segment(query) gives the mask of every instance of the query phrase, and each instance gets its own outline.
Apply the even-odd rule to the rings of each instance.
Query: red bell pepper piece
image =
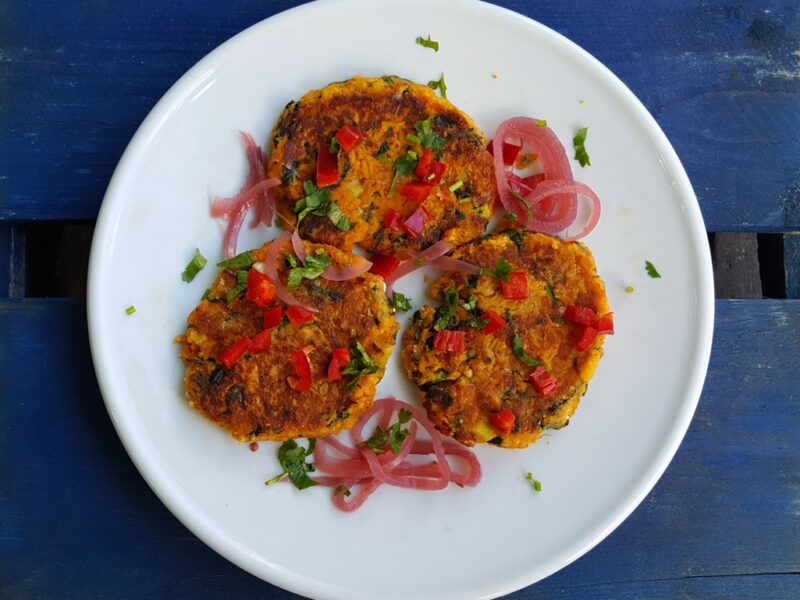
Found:
[[[283,309],[280,305],[269,310],[264,313],[264,329],[272,329],[279,326],[281,324],[283,316]]]
[[[335,135],[335,137],[344,151],[348,152],[358,144],[363,138],[360,132],[349,124],[344,124]]]
[[[389,208],[386,212],[383,219],[383,226],[386,228],[396,232],[402,230],[402,216],[398,212],[393,209]]]
[[[593,327],[589,326],[584,328],[581,336],[576,344],[577,349],[582,352],[586,350],[591,347],[597,335],[598,331]]]
[[[570,305],[565,308],[563,315],[563,319],[569,322],[587,327],[591,326],[596,329],[597,319],[596,313],[592,308],[576,305]]]
[[[595,327],[600,334],[614,335],[613,312],[609,312],[598,319]]]
[[[251,346],[249,351],[253,353],[260,352],[265,352],[269,350],[271,346],[271,333],[267,328],[253,337],[251,341]]]
[[[440,350],[444,350],[450,352],[463,352],[465,349],[465,333],[461,331],[442,330],[435,333],[433,344],[435,349]]]
[[[272,301],[275,295],[275,287],[268,277],[252,267],[247,274],[247,287],[246,296],[247,300],[253,302],[259,306],[264,307]]]
[[[425,180],[428,174],[429,168],[433,160],[433,150],[427,147],[423,152],[419,159],[414,171],[414,175],[421,180]]]
[[[506,408],[501,411],[493,413],[489,417],[492,425],[500,432],[506,434],[510,433],[516,421],[516,416],[510,408]]]
[[[521,179],[522,184],[523,184],[532,190],[540,183],[545,180],[545,176],[542,172],[542,174],[538,174],[525,177]]]
[[[446,164],[436,161],[432,162],[425,180],[437,186],[441,181],[446,171]]]
[[[227,369],[231,369],[236,362],[251,348],[251,339],[248,337],[243,337],[225,350],[219,355],[219,360]]]
[[[291,306],[286,309],[286,316],[292,324],[298,325],[307,323],[313,320],[314,316],[314,313],[300,306]]]
[[[523,146],[518,146],[514,144],[508,143],[503,143],[503,161],[506,166],[513,165]]]
[[[369,259],[373,264],[369,271],[369,272],[382,277],[385,278],[392,274],[400,264],[400,260],[393,256],[382,255],[380,254],[375,254]]]
[[[427,199],[434,185],[433,183],[417,182],[412,182],[404,184],[400,188],[401,195],[415,202],[420,203]]]
[[[552,374],[545,368],[540,366],[534,369],[534,371],[530,374],[529,379],[538,394],[542,396],[546,396],[556,389],[559,384]]]
[[[428,211],[421,205],[403,224],[404,229],[410,238],[416,238],[424,229],[429,217]]]
[[[487,322],[482,331],[485,334],[490,334],[500,330],[507,324],[496,312],[489,310],[482,315],[479,320]]]
[[[332,358],[328,368],[328,382],[331,383],[342,379],[341,369],[350,362],[350,354],[347,348],[341,347],[343,348],[335,348],[332,354]]]
[[[494,151],[493,138],[491,141],[490,139],[486,146],[486,150],[493,156],[494,156]]]
[[[527,299],[529,295],[527,277],[524,272],[511,272],[507,281],[501,281],[502,294],[504,298],[514,300],[520,300]]]
[[[312,382],[311,366],[306,350],[302,349],[294,352],[290,355],[290,361],[299,379],[294,387],[299,391],[304,392],[310,390]]]
[[[338,160],[338,156],[330,153],[328,144],[321,144],[318,151],[316,178],[316,185],[320,188],[335,184],[339,181]]]

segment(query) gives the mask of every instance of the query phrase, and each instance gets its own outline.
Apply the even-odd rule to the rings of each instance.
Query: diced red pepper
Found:
[[[435,349],[440,350],[444,350],[450,352],[463,352],[465,349],[465,333],[461,331],[442,330],[435,333],[433,344]]]
[[[321,144],[318,151],[316,178],[316,185],[320,188],[332,185],[339,181],[338,160],[338,156],[331,153],[327,144]]]
[[[378,254],[374,254],[370,259],[373,264],[369,271],[369,272],[382,277],[385,278],[392,274],[397,269],[400,264],[400,260],[397,257]]]
[[[291,306],[286,309],[286,316],[292,324],[298,325],[307,323],[313,320],[314,316],[314,313],[300,306]]]
[[[271,346],[271,330],[265,329],[253,337],[251,341],[251,346],[249,351],[254,353],[259,352],[265,352],[269,350]]]
[[[227,369],[231,369],[236,362],[250,349],[252,343],[250,337],[243,337],[225,350],[219,355],[219,360]]]
[[[360,132],[349,124],[344,124],[335,135],[335,137],[344,151],[348,152],[358,144],[363,138]]]
[[[563,315],[563,319],[569,322],[587,327],[590,326],[596,328],[597,320],[597,316],[594,310],[588,307],[577,305],[570,305],[565,308]]]
[[[312,382],[311,366],[306,350],[302,349],[294,352],[290,355],[290,361],[299,379],[294,387],[299,391],[304,392],[310,390]]]
[[[428,211],[421,205],[403,224],[404,229],[410,238],[416,238],[424,229],[429,217]]]
[[[501,282],[502,292],[504,298],[514,300],[520,300],[527,299],[529,295],[527,277],[524,272],[512,272],[509,276],[509,280]]]
[[[332,353],[332,358],[328,368],[328,382],[334,382],[342,379],[341,369],[350,361],[350,354],[347,348],[341,347],[343,348],[335,348]]]
[[[493,157],[494,153],[493,139],[489,141],[486,146],[486,149]]]
[[[438,185],[442,179],[446,171],[446,165],[442,163],[437,161],[432,161],[431,165],[425,178],[425,181],[432,183],[430,184]]]
[[[594,341],[597,335],[598,331],[593,327],[589,326],[584,329],[581,336],[578,341],[576,345],[577,349],[582,352],[590,348]]]
[[[613,312],[609,312],[598,319],[595,327],[600,334],[614,335]]]
[[[263,307],[270,303],[274,298],[275,294],[275,287],[268,277],[252,267],[248,272],[247,281],[247,285],[246,298],[259,306]]]
[[[545,368],[540,366],[534,369],[534,370],[529,377],[530,382],[534,387],[537,393],[542,396],[546,396],[556,389],[559,384],[552,374]]]
[[[420,203],[427,199],[434,185],[433,183],[417,182],[412,182],[404,184],[400,188],[401,195],[415,202]]]
[[[281,324],[283,316],[283,309],[280,305],[264,312],[264,329],[272,329],[279,326]]]
[[[402,227],[402,216],[398,212],[393,209],[389,208],[386,212],[383,219],[383,226],[388,229],[395,231],[401,231]]]
[[[522,148],[522,146],[518,146],[514,144],[508,143],[503,143],[503,161],[506,166],[511,165],[514,163]]]
[[[433,150],[427,147],[423,152],[419,159],[414,171],[414,174],[418,179],[425,180],[428,174],[429,168],[433,160]]]
[[[500,330],[507,324],[496,312],[489,310],[482,315],[479,320],[487,322],[482,331],[485,334],[490,334]]]
[[[542,172],[541,174],[532,175],[521,179],[522,184],[523,184],[532,190],[540,183],[545,180],[545,176]]]
[[[497,430],[504,434],[510,433],[516,421],[516,416],[510,408],[506,408],[501,411],[490,414],[490,422]]]

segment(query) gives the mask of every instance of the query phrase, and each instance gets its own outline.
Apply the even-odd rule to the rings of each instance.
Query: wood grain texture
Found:
[[[748,2],[675,0],[588,2],[581,0],[501,0],[496,3],[538,20],[580,44],[612,69],[648,107],[670,138],[693,181],[709,231],[787,231],[800,229],[800,90],[800,4],[797,0]],[[114,166],[135,129],[168,87],[196,61],[229,37],[257,21],[300,3],[296,0],[244,0],[200,4],[186,0],[75,1],[43,0],[0,4],[0,220],[94,219]],[[43,177],[44,172],[58,173],[57,177]]]
[[[0,223],[0,298],[20,298],[26,295],[26,232],[24,228]]]
[[[295,597],[245,574],[202,544],[166,511],[135,470],[114,433],[97,388],[89,356],[83,303],[65,300],[0,300],[0,330],[16,344],[0,343],[0,530],[0,597],[17,599],[172,598],[290,599]],[[666,474],[633,515],[593,551],[552,577],[508,597],[514,600],[674,598],[738,598],[797,599],[800,595],[800,398],[795,378],[800,365],[800,301],[722,301],[717,301],[715,343],[704,393],[688,434]]]
[[[716,298],[749,298],[756,299],[762,297],[762,289],[759,266],[758,242],[756,233],[716,233],[713,238],[712,248],[715,294]]]
[[[786,234],[783,239],[784,261],[785,286],[787,298],[797,299],[800,298],[800,234]]]

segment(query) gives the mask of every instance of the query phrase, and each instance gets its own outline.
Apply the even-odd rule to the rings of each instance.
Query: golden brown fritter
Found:
[[[489,441],[505,447],[525,447],[536,441],[544,429],[565,427],[574,412],[602,355],[603,335],[599,335],[588,351],[580,352],[575,348],[582,328],[562,319],[564,308],[570,305],[590,306],[601,316],[609,311],[604,285],[597,274],[593,256],[581,243],[566,243],[546,235],[509,230],[457,248],[453,256],[486,269],[494,269],[502,256],[514,270],[527,272],[529,296],[526,300],[510,300],[503,297],[500,282],[490,274],[472,275],[449,273],[438,278],[431,286],[432,297],[443,302],[438,310],[426,305],[417,311],[403,337],[402,359],[408,376],[420,389],[428,415],[440,431],[467,445]],[[452,288],[458,293],[456,319],[447,329],[465,331],[466,347],[464,352],[447,352],[433,348],[434,324],[444,313],[448,293]],[[558,381],[558,387],[545,398],[538,394],[528,379],[533,368],[522,363],[513,350],[512,341],[518,334],[525,354],[542,362]],[[516,421],[510,433],[503,436],[490,422],[490,415],[508,407],[515,413]],[[507,321],[503,330],[484,335],[476,318],[490,309]],[[474,310],[469,304],[474,297]]]
[[[347,281],[335,282],[319,277],[313,280],[305,279],[293,294],[306,304],[319,309],[312,322],[300,325],[291,324],[284,315],[283,323],[272,331],[272,345],[267,352],[245,355],[228,370],[217,360],[223,351],[245,336],[251,337],[262,331],[264,310],[241,294],[229,302],[224,299],[236,283],[236,274],[230,270],[222,270],[208,296],[190,315],[186,332],[176,340],[183,345],[180,355],[186,368],[184,383],[188,402],[209,419],[227,430],[238,440],[286,440],[300,436],[323,437],[353,426],[358,417],[372,405],[376,388],[393,348],[398,326],[386,298],[382,279],[368,273]],[[350,393],[345,388],[350,376],[329,384],[326,374],[334,348],[352,348],[358,340],[378,368],[377,372],[363,376]],[[309,356],[313,379],[312,389],[302,393],[290,383],[297,380],[289,355],[309,345],[314,347]],[[306,251],[311,253],[321,248],[338,265],[351,264],[356,258],[330,247],[305,242]],[[288,267],[282,259],[278,275],[285,283]],[[256,260],[264,260],[268,244],[253,253]],[[291,245],[286,245],[286,253],[292,253]],[[285,306],[277,298],[273,304]]]
[[[471,119],[448,101],[438,97],[430,88],[393,76],[379,78],[356,78],[313,91],[286,106],[272,134],[272,151],[268,166],[268,176],[281,178],[284,184],[275,189],[278,211],[294,226],[296,217],[293,211],[296,202],[305,196],[303,181],[315,182],[318,147],[329,144],[338,129],[347,124],[355,127],[365,137],[354,149],[338,154],[340,182],[330,187],[332,201],[339,207],[352,225],[348,231],[341,231],[327,216],[309,215],[301,219],[300,230],[303,238],[349,250],[357,243],[370,252],[385,254],[423,249],[442,238],[456,246],[474,239],[483,233],[497,195],[492,156],[485,150],[485,140]],[[409,141],[407,135],[419,135],[414,124],[430,118],[432,133],[445,139],[443,148],[435,153],[435,158],[446,165],[445,183],[436,186],[423,204],[430,216],[424,229],[416,238],[385,228],[382,223],[388,209],[394,209],[406,220],[420,205],[403,197],[398,188],[413,180],[412,174],[400,176],[392,196],[388,196],[394,175],[394,161],[409,150],[421,155],[424,150],[419,142]],[[448,189],[459,180],[464,183],[456,191]]]

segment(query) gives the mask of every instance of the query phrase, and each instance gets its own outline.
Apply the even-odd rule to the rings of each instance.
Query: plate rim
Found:
[[[228,53],[251,37],[261,35],[261,30],[279,26],[313,12],[321,6],[339,5],[356,6],[370,0],[316,0],[273,15],[250,25],[210,51],[181,76],[156,103],[137,129],[117,164],[101,204],[92,241],[87,282],[87,318],[91,355],[103,401],[116,431],[128,455],[147,484],[173,515],[198,538],[226,559],[259,578],[291,592],[326,599],[353,598],[353,591],[287,571],[220,532],[218,525],[203,516],[195,506],[186,502],[164,471],[158,467],[151,450],[117,414],[115,386],[106,357],[107,343],[101,330],[103,326],[94,307],[101,306],[102,250],[124,203],[122,191],[127,174],[165,122],[183,105]],[[662,446],[649,463],[644,480],[629,490],[613,515],[579,542],[579,547],[566,550],[505,580],[478,591],[480,598],[494,598],[524,588],[566,567],[600,543],[635,510],[665,472],[685,436],[700,399],[711,354],[715,304],[710,249],[705,242],[706,230],[694,190],[676,152],[654,118],[630,89],[605,65],[570,39],[533,19],[503,7],[476,0],[449,0],[455,10],[474,11],[476,17],[513,20],[543,36],[548,36],[563,48],[585,62],[609,84],[609,89],[623,98],[625,112],[630,112],[634,121],[645,128],[653,146],[667,165],[687,214],[686,225],[694,246],[692,255],[699,278],[698,319],[699,325],[686,390],[675,419],[668,431],[669,443]]]

